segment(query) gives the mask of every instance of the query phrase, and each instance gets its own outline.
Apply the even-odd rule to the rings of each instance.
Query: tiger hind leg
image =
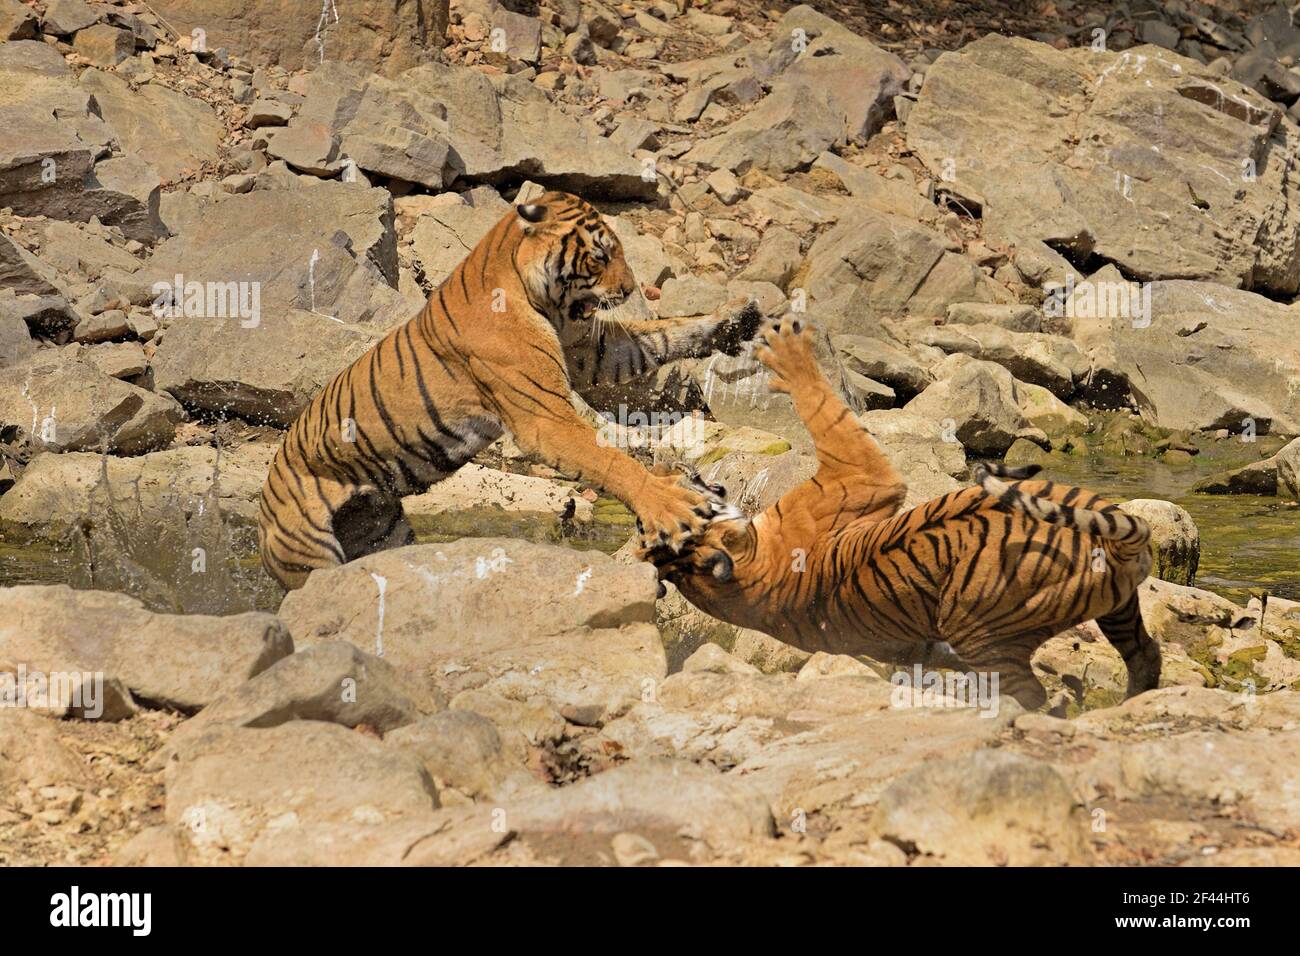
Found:
[[[1011,696],[1027,710],[1037,710],[1047,702],[1046,690],[1034,674],[1030,662],[1034,653],[1052,634],[1046,631],[1035,631],[1015,636],[991,636],[953,643],[953,649],[960,657],[964,664],[978,673],[983,672],[998,676],[998,694]]]
[[[374,488],[366,488],[358,491],[337,507],[332,516],[333,531],[342,548],[347,562],[380,551],[416,543],[415,535],[399,499]]]
[[[1139,600],[1135,591],[1123,605],[1106,615],[1096,618],[1096,622],[1103,633],[1123,658],[1128,674],[1127,698],[1158,687],[1161,670],[1161,656],[1158,643],[1147,633],[1141,615]]]
[[[288,591],[302,587],[312,570],[340,565],[346,558],[340,543],[329,530],[329,513],[324,501],[313,502],[309,512],[300,507],[297,500],[279,509],[269,506],[268,492],[264,489],[259,521],[259,548],[263,566],[270,576]]]

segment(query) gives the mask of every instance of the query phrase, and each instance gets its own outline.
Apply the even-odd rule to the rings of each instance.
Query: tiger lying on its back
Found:
[[[708,505],[699,493],[679,486],[675,477],[653,476],[623,452],[598,445],[596,434],[570,403],[571,365],[582,382],[614,383],[634,378],[674,358],[706,356],[716,349],[735,355],[756,331],[761,315],[754,305],[728,306],[722,316],[692,321],[598,322],[591,328],[596,308],[621,302],[637,289],[617,238],[593,207],[569,193],[547,192],[534,204],[520,205],[501,220],[439,287],[419,315],[395,329],[324,387],[287,432],[262,490],[259,527],[262,561],[272,576],[288,589],[301,586],[310,571],[414,540],[400,500],[448,476],[508,429],[519,446],[571,477],[600,486],[630,506],[653,538],[675,549],[703,527]],[[561,345],[577,338],[588,345],[582,355]]]
[[[1143,627],[1136,591],[1152,565],[1147,524],[1084,490],[1041,482],[1004,483],[993,476],[1013,473],[999,466],[975,465],[978,484],[898,514],[906,489],[900,475],[830,387],[815,363],[810,332],[789,320],[763,334],[767,344],[756,355],[772,372],[771,389],[789,393],[814,442],[820,470],[752,520],[721,501],[722,489],[695,483],[714,496],[715,519],[678,554],[652,544],[642,550],[694,605],[729,623],[759,630],[805,650],[864,655],[896,663],[924,662],[935,646],[945,642],[968,669],[999,673],[1000,689],[1031,709],[1043,705],[1047,694],[1030,669],[1030,656],[1050,636],[1093,618],[1127,664],[1129,696],[1157,686],[1160,672],[1160,649]]]

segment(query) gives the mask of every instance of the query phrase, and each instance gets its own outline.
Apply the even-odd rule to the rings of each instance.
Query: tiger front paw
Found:
[[[739,355],[754,338],[764,318],[762,312],[753,300],[742,297],[727,302],[719,310],[720,320],[710,338],[710,351],[718,351],[729,356]]]
[[[638,528],[642,532],[641,549],[646,550],[667,547],[677,554],[691,538],[703,532],[712,514],[712,505],[707,497],[694,490],[680,485],[678,474],[652,475],[635,503]]]
[[[815,337],[813,327],[808,321],[789,316],[772,324],[761,334],[764,345],[757,350],[755,357],[772,372],[768,384],[770,391],[787,393],[800,384],[820,379],[821,373],[815,358]]]

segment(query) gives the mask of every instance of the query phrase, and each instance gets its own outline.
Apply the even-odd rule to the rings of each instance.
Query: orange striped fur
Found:
[[[831,388],[815,363],[811,331],[788,319],[780,327],[767,330],[758,357],[772,372],[771,388],[789,395],[815,442],[819,471],[752,520],[720,500],[724,490],[694,481],[700,492],[713,495],[715,518],[679,555],[652,545],[642,550],[694,605],[730,623],[758,630],[805,650],[864,655],[894,663],[924,663],[946,644],[967,669],[998,673],[1000,689],[1031,709],[1044,704],[1046,694],[1030,668],[1030,656],[1049,637],[1092,618],[1126,661],[1129,695],[1157,686],[1160,670],[1160,650],[1144,628],[1135,591],[1151,567],[1147,525],[1087,491],[1040,481],[1001,482],[1010,469],[975,465],[976,485],[899,513],[906,489],[901,476]]]
[[[595,432],[570,403],[571,377],[594,384],[623,382],[676,358],[708,355],[717,348],[735,355],[757,329],[760,316],[754,305],[733,305],[719,316],[687,321],[595,322],[599,308],[620,302],[637,290],[618,239],[596,209],[574,195],[551,192],[508,213],[435,291],[421,313],[396,328],[325,386],[288,430],[263,486],[258,533],[264,567],[287,589],[301,586],[310,571],[414,540],[400,500],[450,475],[506,430],[523,449],[570,477],[601,487],[630,506],[651,535],[674,549],[704,527],[705,499],[670,477],[652,475],[623,452],[598,445]],[[584,348],[566,348],[562,343],[576,341]]]

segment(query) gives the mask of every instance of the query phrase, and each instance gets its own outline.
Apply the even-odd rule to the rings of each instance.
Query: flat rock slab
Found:
[[[227,197],[205,208],[203,215],[185,232],[162,242],[136,278],[159,297],[182,276],[183,294],[161,299],[160,308],[167,306],[187,316],[213,320],[235,315],[253,327],[256,319],[266,320],[286,310],[312,311],[336,322],[382,321],[384,326],[412,314],[396,291],[397,275],[396,242],[390,193],[360,184],[331,181],[296,190],[260,190]],[[232,282],[240,296],[237,310],[225,293],[210,295],[208,289],[224,290]],[[183,288],[198,282],[204,293],[197,298]]]
[[[316,395],[340,371],[368,351],[379,338],[377,328],[334,322],[327,316],[294,309],[266,313],[253,329],[237,318],[188,317],[177,319],[168,327],[153,359],[154,385],[188,407],[221,414],[232,414],[254,422],[288,427]]]
[[[216,726],[270,728],[295,720],[323,721],[351,728],[365,726],[383,734],[445,709],[445,700],[414,677],[345,642],[323,642],[285,656],[245,682],[230,688],[177,730],[169,742],[168,749],[184,749],[186,742]]]
[[[411,5],[395,5],[384,0],[362,0],[347,11],[322,19],[321,10],[288,0],[163,0],[153,7],[185,37],[195,28],[203,28],[208,49],[224,48],[254,66],[278,65],[291,72],[315,67],[332,60],[361,64],[396,76],[443,46],[448,20],[447,0]]]
[[[775,834],[771,811],[764,796],[746,782],[693,763],[663,759],[638,760],[505,808],[505,821],[538,855],[569,864],[599,862],[602,851],[611,860],[610,837],[631,832],[649,840],[661,856],[689,860],[693,843],[700,842],[715,850],[763,839]]]

